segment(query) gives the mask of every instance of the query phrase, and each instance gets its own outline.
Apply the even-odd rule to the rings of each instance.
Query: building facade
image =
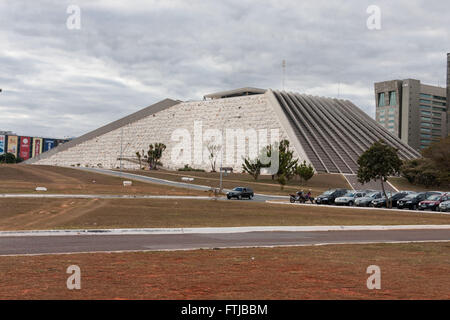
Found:
[[[447,101],[450,101],[450,53],[447,53],[447,97]],[[450,108],[448,108],[448,103],[447,105],[447,135],[450,135]]]
[[[160,161],[166,169],[176,170],[187,165],[191,167],[210,170],[209,157],[205,150],[212,137],[221,147],[222,161],[217,162],[238,172],[242,171],[243,156],[250,156],[250,149],[256,155],[263,147],[288,138],[295,157],[312,165],[316,172],[355,174],[358,169],[357,159],[376,141],[381,140],[398,149],[399,156],[403,159],[411,159],[419,157],[419,153],[389,132],[350,101],[268,89],[243,88],[206,95],[202,101],[191,101],[185,102],[169,99],[164,100],[81,136],[27,161],[29,163],[47,165],[137,169],[141,165],[136,156],[136,152],[146,151],[151,143],[164,143],[167,147]]]
[[[423,149],[427,147],[432,143],[448,135],[448,125],[447,90],[445,88],[423,84],[419,80],[411,79],[394,80],[375,83],[376,117],[376,121],[390,132],[399,138],[405,143],[417,150]]]

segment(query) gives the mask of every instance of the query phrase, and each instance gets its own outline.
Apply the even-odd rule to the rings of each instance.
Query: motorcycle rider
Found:
[[[310,200],[311,203],[313,203],[312,192],[311,194],[311,189],[309,189],[307,194],[306,195],[305,200]]]

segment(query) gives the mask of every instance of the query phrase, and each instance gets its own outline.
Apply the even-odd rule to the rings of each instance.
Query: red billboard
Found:
[[[19,156],[24,160],[26,160],[30,158],[31,139],[30,137],[20,137],[19,142],[20,140],[20,151]]]

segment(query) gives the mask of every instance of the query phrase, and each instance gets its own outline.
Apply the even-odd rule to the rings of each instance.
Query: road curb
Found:
[[[204,196],[187,196],[165,195],[110,195],[106,194],[104,195],[92,194],[94,195],[86,194],[0,194],[0,198],[64,198],[95,199],[177,199],[184,200],[182,199],[213,200],[219,199],[222,200],[226,197],[219,197],[219,198]]]
[[[322,205],[307,203],[295,203],[276,201],[270,200],[266,200],[265,203],[275,204],[288,205],[301,206],[318,207],[322,207],[334,209],[339,209],[362,210],[381,210],[389,212],[396,212],[424,214],[435,214],[450,215],[450,212],[428,211],[411,210],[403,209],[394,209],[367,207],[348,206],[326,205]]]
[[[224,234],[229,233],[264,232],[305,232],[348,231],[372,231],[395,230],[425,230],[436,229],[434,230],[450,229],[450,225],[374,225],[372,226],[364,225],[362,226],[264,226],[242,227],[212,228],[144,228],[122,229],[93,229],[61,230],[46,230],[14,231],[0,231],[0,237],[38,236],[63,236],[86,235],[146,235],[169,234],[215,234],[220,233]]]

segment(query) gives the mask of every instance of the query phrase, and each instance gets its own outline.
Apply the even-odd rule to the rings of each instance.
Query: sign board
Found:
[[[26,160],[30,158],[31,140],[31,138],[29,137],[22,137],[22,135],[19,139],[20,144],[19,142],[20,150],[19,157],[23,159],[24,160]]]
[[[8,136],[7,151],[9,153],[15,154],[13,155],[16,157],[17,157],[18,145],[18,137],[16,136]]]

